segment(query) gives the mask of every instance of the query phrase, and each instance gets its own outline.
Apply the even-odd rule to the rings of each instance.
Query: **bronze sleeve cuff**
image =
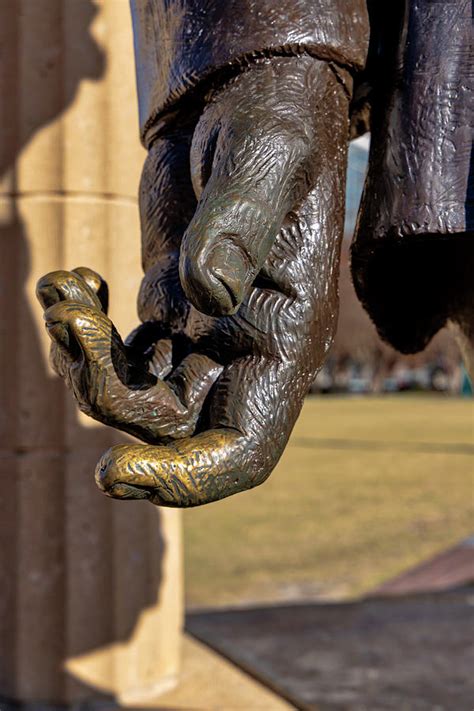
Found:
[[[290,56],[304,53],[351,68],[360,69],[365,63],[369,33],[365,0],[295,0],[291,2],[279,0],[131,0],[134,35],[141,136],[146,145],[148,129],[162,119],[166,121],[177,101],[191,89],[197,90],[207,82],[218,81],[219,72],[232,75],[250,62],[270,56]]]

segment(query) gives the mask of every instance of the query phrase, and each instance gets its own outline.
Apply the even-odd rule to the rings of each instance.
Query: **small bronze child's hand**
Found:
[[[37,296],[45,311],[44,316],[48,332],[53,342],[51,348],[51,362],[57,373],[64,378],[82,411],[99,421],[132,434],[145,441],[154,443],[167,438],[181,437],[193,434],[204,400],[222,368],[205,355],[189,354],[174,371],[171,362],[171,341],[167,339],[148,342],[139,331],[130,342],[125,345],[107,314],[107,288],[105,283],[94,271],[80,267],[70,272],[58,271],[46,275],[38,281]]]

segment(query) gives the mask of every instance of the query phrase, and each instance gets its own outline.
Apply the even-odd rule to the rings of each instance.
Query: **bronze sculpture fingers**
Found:
[[[186,507],[195,506],[222,498],[237,490],[242,474],[239,470],[240,458],[234,456],[242,439],[237,432],[222,429],[205,432],[188,439],[167,445],[154,447],[145,445],[118,445],[113,447],[104,454],[96,467],[96,481],[100,489],[110,497],[125,499],[147,499],[153,504],[174,507]],[[230,465],[233,457],[235,465]]]
[[[41,305],[45,311],[56,303],[69,301],[107,312],[107,298],[108,292],[106,283],[97,273],[87,267],[80,267],[71,271],[59,270],[46,274],[38,280],[36,288],[36,295]],[[59,348],[57,340],[53,340],[51,345],[50,360],[53,369],[62,377],[66,377],[64,354]]]
[[[60,301],[70,301],[83,304],[107,312],[107,308],[99,297],[99,293],[106,291],[106,284],[98,274],[85,267],[80,267],[71,271],[60,270],[46,274],[37,282],[36,295],[44,310]]]
[[[46,327],[53,342],[52,357],[54,366],[70,387],[81,410],[95,419],[135,435],[146,441],[155,442],[168,437],[181,437],[192,435],[206,395],[223,368],[203,354],[189,354],[165,381],[158,379],[148,368],[145,362],[133,362],[133,349],[126,348],[109,318],[98,307],[99,301],[89,287],[73,274],[61,272],[41,279],[38,288],[40,301],[46,305],[56,299],[45,311]],[[155,350],[159,350],[159,344],[155,344]],[[78,301],[69,301],[70,296]]]

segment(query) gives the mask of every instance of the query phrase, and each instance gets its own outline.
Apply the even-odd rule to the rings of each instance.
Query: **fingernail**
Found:
[[[186,257],[182,260],[181,269],[181,275],[185,292],[188,297],[198,309],[209,315],[229,315],[236,312],[245,296],[246,287],[250,279],[251,270],[248,258],[240,247],[228,239],[224,239],[219,242],[199,259],[199,255],[193,254],[193,258]]]
[[[211,251],[207,261],[210,270],[224,287],[230,300],[230,307],[234,310],[239,306],[244,296],[245,286],[249,271],[248,261],[242,250],[234,244],[227,241],[225,243],[219,244]]]

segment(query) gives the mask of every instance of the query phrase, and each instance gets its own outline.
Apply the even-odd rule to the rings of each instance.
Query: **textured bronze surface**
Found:
[[[100,278],[85,269],[45,276],[37,290],[53,342],[52,363],[72,389],[81,409],[95,418],[138,436],[146,445],[121,445],[106,452],[95,471],[99,488],[117,498],[145,498],[158,505],[195,506],[253,487],[266,479],[282,453],[308,389],[331,344],[337,319],[337,282],[343,223],[347,139],[365,130],[372,111],[375,138],[356,247],[356,281],[361,298],[371,307],[365,291],[376,239],[389,236],[403,205],[407,234],[417,234],[420,211],[433,210],[425,233],[466,237],[469,228],[457,213],[471,204],[466,179],[467,114],[466,0],[435,4],[426,0],[393,3],[389,12],[362,0],[295,0],[289,3],[244,0],[133,0],[133,10],[142,137],[148,151],[140,187],[144,277],[138,301],[141,324],[124,345],[105,313],[105,288]],[[426,189],[417,205],[409,201],[420,180],[431,180],[429,150],[439,149],[438,172],[449,162],[450,151],[445,146],[450,128],[461,131],[450,152],[459,153],[450,170],[452,222],[437,218],[439,190]],[[417,322],[417,339],[409,329],[397,345],[406,351],[423,345],[433,329],[428,317],[449,300],[438,327],[449,317],[471,323],[464,285],[454,295],[441,289]],[[380,286],[369,285],[379,310],[385,285],[401,281],[404,252]],[[426,151],[416,174],[403,161],[421,147]],[[441,57],[440,38],[443,28],[452,30],[447,58]],[[441,99],[435,88],[430,94],[430,67],[447,90]],[[385,315],[377,325],[388,339],[392,334]],[[434,181],[443,190],[443,174]]]
[[[474,127],[474,54],[472,20],[472,2],[468,0],[409,0],[398,8],[395,2],[387,14],[386,3],[373,3],[372,18],[378,40],[369,61],[374,92],[369,168],[353,247],[352,272],[357,293],[384,339],[403,352],[415,352],[423,348],[448,319],[460,322],[474,344],[474,243],[472,234],[474,223],[474,186],[472,162],[472,142]]]

